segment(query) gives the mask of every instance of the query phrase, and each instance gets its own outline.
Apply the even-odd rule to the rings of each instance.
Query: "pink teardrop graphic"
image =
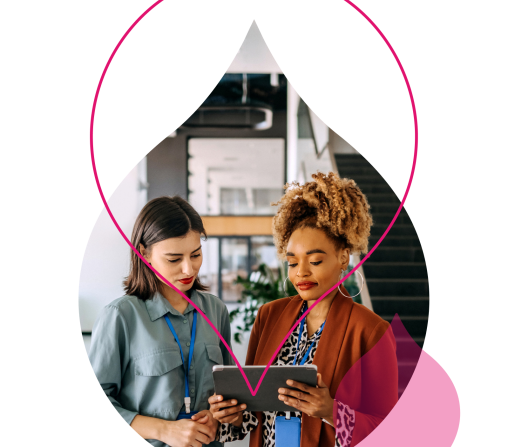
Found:
[[[374,446],[384,445],[389,438],[391,447],[422,447],[431,444],[438,447],[450,447],[457,433],[460,417],[459,401],[454,385],[440,365],[414,342],[401,321],[396,314],[389,328],[373,348],[357,361],[345,375],[339,385],[335,398],[340,406],[340,412],[336,411],[335,429],[338,437],[343,440],[350,439],[351,445]],[[401,373],[412,376],[403,394],[396,405],[397,377],[405,382],[407,377],[401,377]],[[392,358],[395,345],[397,349],[397,370]],[[349,423],[353,418],[350,407],[355,408],[354,424]],[[433,437],[429,440],[429,434],[439,434]],[[412,370],[405,372],[409,364]]]

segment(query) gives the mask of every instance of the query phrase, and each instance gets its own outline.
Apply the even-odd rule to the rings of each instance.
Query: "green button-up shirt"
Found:
[[[173,421],[177,419],[179,411],[185,412],[185,375],[179,347],[164,318],[167,314],[180,340],[187,369],[194,307],[189,305],[181,315],[161,294],[157,293],[152,299],[143,301],[133,296],[125,296],[114,301],[105,307],[93,327],[89,357],[96,376],[109,399],[127,423],[131,423],[137,414]],[[212,369],[215,364],[234,365],[229,353],[218,337],[201,315],[197,314],[196,337],[191,367],[189,371],[189,389],[191,400],[191,411],[199,411],[209,408],[208,399],[214,392]],[[215,296],[193,290],[190,298],[205,314],[215,326],[230,345],[230,330],[229,315],[225,304]],[[162,441],[148,440],[153,445],[159,447],[167,446]],[[221,446],[216,441],[209,446]]]

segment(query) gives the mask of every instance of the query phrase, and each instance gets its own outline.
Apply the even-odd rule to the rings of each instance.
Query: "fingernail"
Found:
[[[283,400],[283,396],[280,395],[278,396],[279,400]]]
[[[232,400],[231,403],[231,404],[236,405],[237,403],[237,401],[236,400]]]
[[[293,385],[293,381],[292,380],[288,380],[287,383],[289,385]]]
[[[246,404],[242,404],[241,407],[243,409],[247,408],[246,407]]]

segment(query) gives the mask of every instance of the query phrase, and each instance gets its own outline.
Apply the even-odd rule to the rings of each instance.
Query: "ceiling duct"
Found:
[[[278,84],[274,85],[273,75],[267,74],[226,74],[207,99],[197,110],[181,127],[186,128],[227,129],[266,130],[272,127],[274,108],[278,108],[282,89]]]
[[[258,106],[238,104],[228,104],[230,105],[210,106],[202,106],[186,121],[182,127],[187,128],[197,128],[218,129],[231,128],[255,130],[263,130],[271,128],[272,125],[273,113],[271,109],[263,105]]]

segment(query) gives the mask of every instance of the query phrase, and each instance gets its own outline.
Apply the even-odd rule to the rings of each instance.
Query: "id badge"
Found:
[[[275,420],[275,447],[300,447],[301,425],[301,419],[296,417],[292,417],[288,419],[284,416],[277,416]]]
[[[181,412],[178,415],[177,420],[184,419],[189,419],[194,415],[198,413],[197,411],[194,411],[189,413]]]

